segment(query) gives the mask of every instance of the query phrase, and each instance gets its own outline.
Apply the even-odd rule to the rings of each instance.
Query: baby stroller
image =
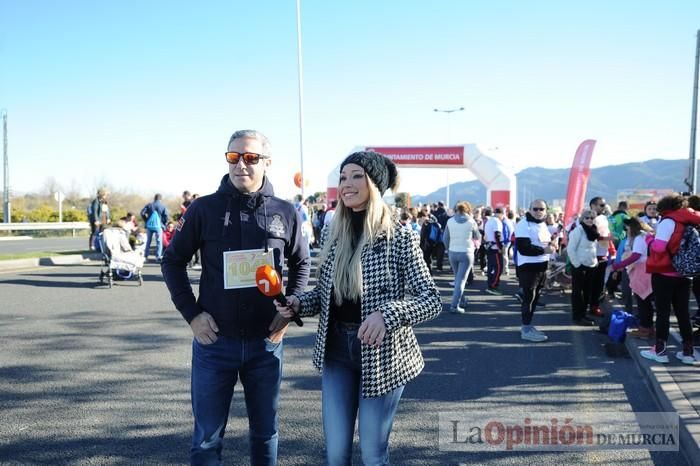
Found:
[[[558,291],[563,292],[571,287],[572,276],[567,271],[568,263],[564,255],[559,255],[555,253],[551,255],[546,274],[545,286],[543,287],[548,291]]]
[[[143,256],[132,250],[126,237],[126,232],[120,228],[108,228],[98,234],[98,240],[103,261],[99,279],[101,284],[107,284],[110,289],[115,281],[137,280],[140,287],[143,283],[142,269],[144,261]]]

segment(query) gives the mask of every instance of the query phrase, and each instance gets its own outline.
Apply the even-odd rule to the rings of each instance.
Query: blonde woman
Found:
[[[452,313],[464,314],[466,304],[462,297],[468,276],[473,266],[474,260],[474,240],[480,240],[481,236],[475,221],[471,218],[471,205],[467,202],[458,202],[455,207],[455,215],[447,221],[443,241],[448,252],[448,256],[451,267],[455,275],[453,294],[450,309]]]
[[[318,284],[313,290],[287,297],[287,306],[276,308],[284,317],[290,318],[296,313],[303,317],[320,314],[313,359],[314,364],[322,373],[322,412],[328,465],[345,465],[351,463],[353,436],[358,412],[360,447],[364,464],[389,464],[388,443],[395,413],[405,385],[420,373],[424,364],[412,327],[439,314],[442,307],[440,295],[423,259],[418,236],[393,219],[389,206],[382,201],[382,194],[389,188],[396,189],[398,174],[394,163],[379,153],[369,151],[352,153],[342,162],[338,189],[339,200],[334,219],[326,235],[320,261]]]

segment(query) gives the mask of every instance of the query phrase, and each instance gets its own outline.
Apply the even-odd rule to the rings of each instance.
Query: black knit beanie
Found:
[[[393,190],[397,189],[398,173],[396,166],[393,161],[378,152],[370,151],[362,151],[351,154],[341,163],[340,170],[346,165],[351,163],[361,166],[365,171],[368,176],[377,187],[382,195],[389,187]]]

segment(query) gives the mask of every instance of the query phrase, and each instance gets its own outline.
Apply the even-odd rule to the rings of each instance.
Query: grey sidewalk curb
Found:
[[[679,418],[679,436],[680,450],[690,464],[700,464],[700,417],[681,389],[663,364],[652,363],[640,355],[640,350],[647,348],[651,345],[633,337],[626,337],[625,345],[632,358],[636,363],[639,370],[650,386],[662,410],[678,412]],[[678,334],[672,333],[676,346],[680,346]],[[672,355],[670,360],[676,359]]]
[[[34,268],[44,266],[49,266],[72,265],[87,263],[91,261],[101,260],[101,255],[98,253],[90,252],[86,252],[81,254],[61,255],[39,258],[16,259],[10,260],[0,260],[0,272]]]

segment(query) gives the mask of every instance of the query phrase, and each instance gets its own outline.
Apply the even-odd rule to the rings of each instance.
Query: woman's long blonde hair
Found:
[[[341,305],[344,298],[359,301],[362,295],[363,281],[361,263],[361,258],[363,247],[366,243],[371,243],[382,233],[387,234],[387,239],[391,239],[394,229],[394,221],[391,209],[383,200],[377,187],[365,173],[365,177],[369,188],[369,196],[363,230],[357,244],[352,245],[353,232],[351,220],[352,211],[339,199],[335,214],[329,226],[330,230],[320,257],[320,262],[323,263],[327,258],[331,248],[335,243],[334,275],[333,279],[334,289],[333,297],[336,304]]]

